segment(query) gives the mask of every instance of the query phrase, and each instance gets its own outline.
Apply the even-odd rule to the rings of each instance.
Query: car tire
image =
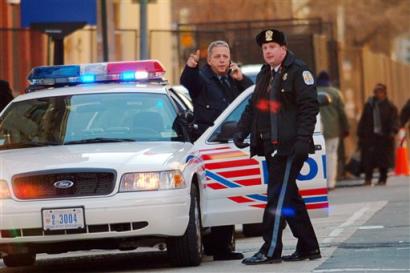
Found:
[[[243,224],[242,227],[242,234],[246,237],[251,237],[262,236],[263,231],[263,227],[262,223],[257,223],[253,224]]]
[[[35,263],[36,259],[36,254],[34,253],[25,253],[21,254],[10,254],[1,258],[3,259],[3,263],[8,267],[28,266],[32,265]]]
[[[189,215],[189,220],[187,228],[184,235],[180,237],[172,237],[167,240],[167,250],[168,256],[172,265],[177,266],[197,266],[201,263],[203,252],[202,242],[201,227],[201,216],[200,212],[198,191],[197,186],[193,184],[191,188],[191,201]]]

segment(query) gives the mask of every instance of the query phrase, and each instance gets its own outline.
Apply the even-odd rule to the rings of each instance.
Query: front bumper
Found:
[[[173,236],[180,236],[184,234],[189,220],[190,195],[187,189],[176,190],[126,193],[119,193],[109,197],[43,200],[31,201],[0,200],[0,245],[9,245],[15,243],[48,243],[68,241],[89,240],[109,238],[116,238],[148,236],[164,237]],[[84,207],[86,229],[75,231],[71,230],[52,232],[43,232],[42,225],[41,208],[77,207]]]

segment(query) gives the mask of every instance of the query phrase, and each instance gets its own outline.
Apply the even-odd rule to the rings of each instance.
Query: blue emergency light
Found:
[[[48,66],[34,67],[29,75],[28,79],[33,87],[45,86],[50,87],[58,85],[72,85],[86,83],[113,82],[130,81],[164,81],[163,77],[165,73],[165,70],[161,63],[157,60],[144,60],[140,61],[120,62],[98,63],[94,63],[79,65],[68,65]]]
[[[80,78],[81,82],[84,83],[91,83],[96,81],[96,76],[93,74],[83,74],[85,75],[81,75]]]
[[[120,74],[121,76],[120,75],[121,80],[127,81],[131,81],[136,79],[135,75],[136,73],[132,71],[128,71],[124,72]]]

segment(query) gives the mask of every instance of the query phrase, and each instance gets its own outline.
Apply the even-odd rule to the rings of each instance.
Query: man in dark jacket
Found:
[[[401,127],[403,127],[404,128],[407,122],[410,121],[410,98],[406,103],[401,110],[400,115],[400,121]]]
[[[320,251],[317,239],[303,200],[299,193],[296,178],[309,154],[314,152],[313,133],[319,108],[316,89],[313,75],[302,61],[296,58],[292,52],[287,50],[285,33],[274,29],[263,30],[255,39],[262,50],[265,63],[257,77],[255,91],[252,97],[244,111],[238,124],[239,133],[235,134],[234,141],[239,148],[246,146],[243,141],[250,133],[250,144],[251,156],[256,155],[265,156],[269,168],[268,199],[263,218],[263,235],[264,243],[258,252],[251,257],[247,258],[242,261],[245,265],[251,265],[267,263],[277,263],[283,261],[298,261],[308,259],[316,259],[321,257]],[[282,233],[286,220],[293,234],[298,240],[295,252],[291,255],[282,257]]]
[[[12,91],[8,82],[9,81],[4,80],[0,80],[0,112],[4,109],[13,98]]]
[[[181,84],[187,88],[192,99],[194,108],[194,122],[198,126],[194,139],[198,138],[209,126],[212,126],[214,121],[237,96],[248,87],[252,85],[252,81],[242,74],[236,63],[231,63],[229,44],[223,41],[215,41],[209,44],[208,51],[207,64],[200,68],[198,66],[200,55],[199,49],[189,57],[180,79]],[[213,255],[214,260],[222,260],[243,259],[243,254],[232,252],[232,239],[234,235],[234,225],[229,226],[224,226],[212,227],[209,235],[204,236],[204,248],[205,254]]]
[[[372,175],[374,168],[379,168],[379,176],[378,185],[385,185],[387,180],[387,172],[389,167],[393,166],[394,158],[394,138],[399,128],[398,110],[387,97],[387,89],[384,84],[378,83],[374,89],[374,96],[370,98],[366,103],[359,122],[357,132],[359,139],[359,144],[362,155],[362,162],[365,174],[365,185],[371,185]]]
[[[214,121],[237,96],[248,87],[252,85],[252,81],[242,74],[237,64],[231,62],[229,45],[223,41],[215,41],[210,43],[208,50],[207,64],[200,68],[198,66],[200,55],[199,50],[190,55],[181,76],[180,81],[188,90],[194,106],[194,120],[198,127],[197,138],[209,127],[212,126]]]

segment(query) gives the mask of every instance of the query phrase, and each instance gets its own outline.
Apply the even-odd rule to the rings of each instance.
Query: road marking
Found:
[[[364,213],[370,209],[368,208],[370,207],[366,206],[357,211],[350,217],[344,222],[332,231],[323,241],[323,243],[328,243],[332,242],[335,238],[343,232],[344,228],[349,226],[353,224],[356,221],[361,218]]]
[[[382,225],[375,225],[373,226],[362,226],[357,229],[363,230],[376,229],[382,229],[385,227]]]
[[[312,271],[315,273],[326,272],[410,272],[410,269],[402,269],[384,268],[343,268],[339,269],[324,269],[316,270]]]
[[[395,249],[399,250],[406,250],[410,249],[410,247],[402,247],[398,248]]]

